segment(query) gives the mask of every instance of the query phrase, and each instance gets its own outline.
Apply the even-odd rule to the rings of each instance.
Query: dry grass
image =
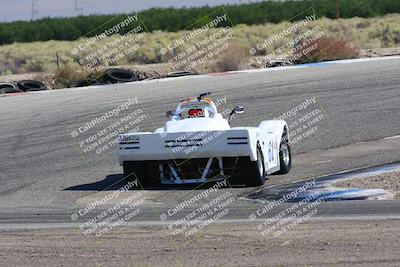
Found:
[[[250,56],[248,52],[248,48],[244,45],[239,43],[231,43],[228,48],[228,50],[224,53],[215,61],[210,65],[209,70],[211,72],[221,72],[238,70],[247,67]]]
[[[81,68],[74,66],[71,64],[66,63],[61,66],[56,72],[55,70],[54,79],[54,86],[51,88],[62,88],[69,87],[72,81],[86,78],[87,74],[86,72],[81,70]]]
[[[319,48],[315,53],[311,54],[309,59],[303,60],[323,60],[354,57],[358,49],[369,49],[400,46],[400,14],[394,14],[369,19],[357,18],[334,20],[323,18],[309,23],[296,34],[301,34],[318,25],[326,38],[320,41]],[[4,75],[35,72],[54,73],[55,80],[52,88],[64,87],[73,79],[80,78],[87,75],[77,62],[79,57],[72,55],[71,51],[77,44],[86,40],[85,38],[75,41],[55,41],[24,43],[18,43],[0,46],[0,75]],[[220,71],[233,70],[243,68],[248,58],[247,53],[248,49],[262,42],[274,33],[279,33],[289,28],[293,23],[287,22],[276,24],[270,24],[249,26],[245,25],[239,25],[233,28],[235,32],[235,39],[230,45],[230,50],[218,58],[204,69],[199,69],[198,72]],[[188,32],[183,31],[177,33],[156,31],[148,34],[138,41],[139,47],[135,52],[123,57],[113,65],[135,66],[134,72],[137,66],[141,64],[166,63],[159,51],[170,43]],[[283,44],[292,40],[293,36],[288,36],[257,52],[256,56],[262,56],[270,53]],[[116,35],[95,43],[91,50],[99,49],[107,43],[116,39],[119,35]],[[181,49],[195,45],[205,36],[189,40]],[[61,69],[57,70],[55,57],[57,50],[61,57]],[[215,33],[219,29],[212,29],[205,35],[209,36]],[[148,73],[139,71],[144,78],[148,76]],[[332,47],[329,42],[335,43]]]
[[[301,52],[302,56],[297,63],[304,63],[319,62],[329,60],[346,59],[355,58],[359,56],[360,48],[350,43],[344,38],[339,38],[339,39],[331,37],[322,37],[308,44],[303,47]],[[309,53],[307,53],[307,49],[311,49]]]

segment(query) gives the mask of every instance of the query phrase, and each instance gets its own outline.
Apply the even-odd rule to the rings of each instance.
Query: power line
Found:
[[[82,16],[83,14],[83,8],[79,7],[78,0],[75,0],[75,4],[74,2],[75,7],[75,11],[77,16]]]
[[[38,10],[39,0],[32,0],[31,11],[31,19],[34,20],[38,18]]]

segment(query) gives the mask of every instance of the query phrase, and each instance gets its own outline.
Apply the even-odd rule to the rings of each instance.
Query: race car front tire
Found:
[[[277,174],[286,174],[290,171],[292,163],[291,151],[290,144],[289,145],[286,129],[285,129],[284,133],[283,133],[279,150],[280,168],[280,169]]]
[[[239,167],[241,180],[245,185],[249,187],[260,186],[264,184],[266,179],[265,167],[264,166],[263,159],[263,155],[259,146],[257,146],[257,160],[255,161],[251,161],[249,157],[242,158],[239,162]]]

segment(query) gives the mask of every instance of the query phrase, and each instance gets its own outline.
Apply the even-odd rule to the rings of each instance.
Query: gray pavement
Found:
[[[215,99],[226,97],[228,108],[237,104],[245,107],[246,112],[233,122],[235,126],[257,126],[260,121],[276,117],[296,107],[307,99],[314,98],[319,109],[324,112],[324,118],[316,132],[294,144],[294,164],[291,174],[282,176],[272,175],[264,186],[290,182],[350,169],[398,161],[400,157],[400,139],[379,139],[400,134],[400,75],[400,58],[377,61],[315,66],[307,68],[232,74],[133,83],[86,89],[70,89],[0,98],[0,207],[5,211],[0,220],[10,219],[10,210],[17,214],[24,208],[49,212],[61,210],[70,211],[106,188],[121,178],[122,169],[118,166],[114,149],[110,149],[98,156],[83,153],[70,133],[81,125],[124,103],[127,99],[137,97],[139,105],[148,117],[140,125],[142,131],[153,131],[155,127],[160,127],[165,119],[165,111],[173,109],[179,100],[211,90]],[[182,190],[163,188],[147,193],[152,196],[156,195],[163,205],[169,205],[180,200]],[[237,196],[244,196],[258,188],[228,188]],[[395,205],[381,202],[376,209],[391,210]],[[363,209],[362,213],[367,214],[375,208]],[[244,201],[237,207],[251,205]],[[359,204],[354,204],[354,209],[360,208]]]

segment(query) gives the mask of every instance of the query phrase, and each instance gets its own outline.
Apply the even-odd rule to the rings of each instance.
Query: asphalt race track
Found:
[[[315,99],[318,106],[324,113],[324,118],[317,130],[294,145],[294,164],[291,172],[285,176],[271,175],[263,187],[293,182],[342,171],[398,161],[400,157],[400,138],[385,138],[400,135],[400,58],[389,58],[381,60],[356,62],[345,64],[323,64],[301,68],[288,68],[256,72],[227,73],[218,75],[165,79],[91,88],[58,90],[46,93],[34,93],[0,98],[0,211],[0,224],[7,225],[19,223],[45,222],[70,223],[69,215],[77,208],[112,191],[122,176],[122,168],[117,164],[115,149],[111,148],[97,156],[92,153],[84,154],[70,132],[132,98],[136,98],[147,118],[140,123],[140,131],[153,131],[155,127],[160,127],[165,120],[165,112],[174,108],[179,100],[210,91],[214,97],[226,100],[225,106],[243,105],[246,111],[233,122],[234,126],[257,126],[260,121],[276,117],[309,99]],[[337,204],[330,202],[324,208],[333,216],[399,216],[400,201],[354,201]],[[158,211],[179,202],[188,191],[196,193],[202,190],[189,190],[173,187],[162,187],[144,191],[147,201],[141,221],[156,220],[159,215]],[[251,209],[252,203],[241,198],[259,189],[235,187],[221,190],[230,190],[238,199],[234,207],[238,210]],[[247,219],[248,212],[240,212],[228,219]],[[138,191],[133,189],[126,196]]]

